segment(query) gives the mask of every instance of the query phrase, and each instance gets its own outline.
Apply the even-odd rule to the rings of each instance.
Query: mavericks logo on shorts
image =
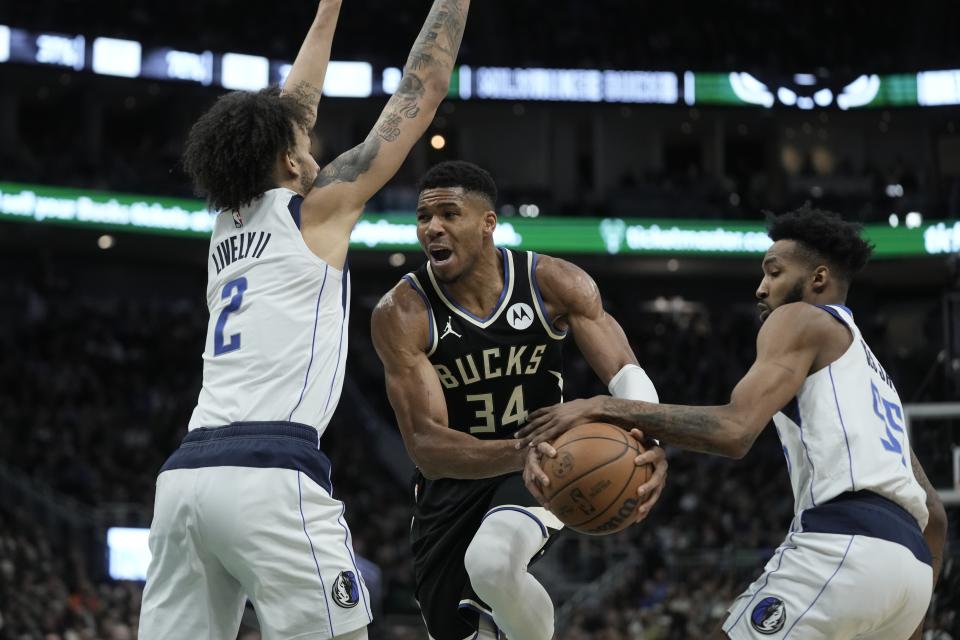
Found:
[[[336,604],[345,608],[351,608],[357,605],[359,601],[359,585],[356,575],[351,571],[342,571],[335,580],[333,584],[333,598]]]
[[[763,599],[755,606],[751,614],[751,623],[754,629],[760,633],[766,635],[770,635],[774,634],[782,629],[786,619],[785,604],[780,598],[770,596]]]

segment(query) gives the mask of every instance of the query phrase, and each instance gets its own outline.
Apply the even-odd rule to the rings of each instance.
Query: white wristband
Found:
[[[612,396],[617,398],[643,401],[653,403],[659,403],[659,398],[656,390],[652,382],[643,369],[639,365],[627,364],[610,380],[608,388]]]

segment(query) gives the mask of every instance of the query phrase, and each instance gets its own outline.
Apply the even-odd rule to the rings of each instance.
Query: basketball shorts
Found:
[[[825,504],[802,511],[791,532],[766,565],[763,574],[732,603],[723,629],[732,640],[771,638],[806,640],[842,640],[850,638],[884,640],[907,639],[923,619],[932,595],[932,573],[930,553],[916,520],[896,504],[874,493],[862,491],[843,495]]]
[[[544,544],[531,560],[531,564],[542,556],[564,525],[554,516],[541,506],[525,487],[520,473],[479,480],[457,480],[451,479],[427,480],[417,473],[414,491],[417,502],[411,530],[411,538],[414,561],[417,599],[430,637],[434,640],[462,640],[475,636],[481,614],[493,620],[490,608],[474,593],[464,566],[465,553],[485,517],[492,512],[505,509],[523,512],[543,531]]]
[[[139,636],[140,640],[235,639],[247,597],[254,605],[264,639],[324,640],[365,627],[372,619],[368,592],[353,555],[351,534],[344,519],[344,505],[332,497],[329,460],[318,448],[318,431],[308,426],[289,423],[243,423],[215,429],[197,429],[190,432],[164,465],[158,477],[154,514],[149,540],[152,555],[143,596]]]

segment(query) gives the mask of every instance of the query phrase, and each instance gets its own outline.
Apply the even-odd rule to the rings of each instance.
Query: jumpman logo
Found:
[[[462,335],[453,330],[452,325],[452,320],[451,316],[448,316],[448,320],[443,333],[440,337],[440,341],[441,340],[448,335],[452,334],[458,337],[458,338],[462,338]]]

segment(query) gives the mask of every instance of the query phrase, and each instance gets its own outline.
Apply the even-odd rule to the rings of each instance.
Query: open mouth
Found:
[[[440,264],[445,262],[449,260],[452,255],[452,250],[445,248],[436,248],[429,251],[430,256],[435,264]]]

